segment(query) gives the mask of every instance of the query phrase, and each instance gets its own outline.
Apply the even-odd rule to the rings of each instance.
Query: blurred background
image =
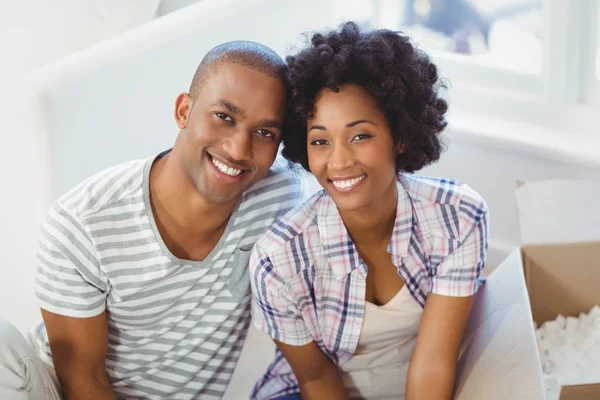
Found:
[[[171,146],[178,131],[171,115],[177,93],[187,90],[197,64],[210,48],[228,40],[245,39],[265,43],[284,57],[305,41],[302,34],[353,19],[366,26],[403,30],[433,58],[450,87],[446,94],[450,103],[449,124],[445,136],[448,149],[439,162],[419,173],[463,180],[486,197],[491,213],[490,271],[520,240],[514,194],[517,181],[559,178],[600,178],[600,135],[596,117],[600,102],[599,25],[599,0],[275,0],[101,0],[91,1],[61,0],[0,1],[0,142],[3,151],[0,163],[0,314],[24,331],[40,317],[34,298],[35,255],[39,228],[50,202],[90,175],[110,165],[151,155]],[[307,184],[314,191],[314,181]]]

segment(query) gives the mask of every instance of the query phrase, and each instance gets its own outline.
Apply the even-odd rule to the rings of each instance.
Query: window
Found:
[[[338,0],[338,14],[341,20],[353,19],[363,23],[402,31],[408,34],[416,44],[430,55],[439,67],[440,75],[450,80],[452,88],[449,94],[453,110],[492,114],[569,131],[590,130],[591,105],[600,103],[600,30],[596,28],[600,20],[599,0],[381,0],[359,1]]]
[[[591,104],[600,105],[600,27],[600,1],[596,0],[591,5],[589,11],[588,25],[585,28],[585,36],[590,39],[583,45],[595,50],[589,55],[594,59],[584,60],[584,66],[588,64],[586,79],[586,81],[590,83],[589,85],[584,85],[584,99],[588,101]]]
[[[600,7],[596,7],[596,11],[593,16],[595,20],[595,24],[596,31],[594,36],[595,40],[594,46],[596,50],[595,69],[595,75],[597,82],[600,82],[600,29],[597,28],[598,24],[600,24]]]
[[[401,0],[397,16],[380,13],[387,16],[382,21],[384,25],[396,26],[411,36],[416,43],[426,50],[458,54],[474,57],[483,63],[495,65],[506,68],[540,74],[542,63],[542,29],[543,13],[541,0]]]

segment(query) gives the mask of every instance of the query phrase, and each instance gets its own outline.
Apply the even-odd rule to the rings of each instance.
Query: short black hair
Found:
[[[215,67],[222,63],[233,63],[243,65],[254,69],[281,80],[285,83],[285,73],[287,69],[285,61],[274,51],[268,47],[259,43],[248,41],[233,41],[221,44],[210,50],[204,57],[197,68],[191,83],[189,91],[190,96],[195,99],[202,85]]]
[[[313,34],[309,45],[297,53],[286,58],[288,65],[287,77],[289,98],[287,131],[283,138],[284,147],[282,154],[291,162],[298,163],[309,172],[307,149],[307,120],[312,117],[315,96],[323,87],[337,92],[340,86],[351,83],[361,86],[371,95],[388,120],[395,144],[403,144],[404,152],[398,155],[396,162],[397,171],[414,172],[438,160],[443,150],[440,134],[447,125],[445,115],[448,103],[439,95],[440,89],[447,87],[438,77],[437,69],[426,54],[411,44],[409,37],[401,33],[385,29],[363,30],[354,22],[346,22],[338,29]]]

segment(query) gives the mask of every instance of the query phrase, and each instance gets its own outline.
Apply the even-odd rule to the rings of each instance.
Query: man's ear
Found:
[[[190,113],[193,105],[193,101],[188,93],[180,93],[176,99],[174,115],[177,126],[181,129],[186,129]]]

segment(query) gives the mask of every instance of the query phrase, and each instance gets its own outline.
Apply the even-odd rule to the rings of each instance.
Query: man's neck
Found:
[[[150,172],[149,183],[150,201],[157,226],[163,240],[171,252],[177,257],[192,260],[203,260],[218,242],[226,227],[229,220],[235,209],[237,202],[222,204],[211,203],[201,196],[192,182],[188,179],[180,165],[172,155],[169,154],[154,162]]]

